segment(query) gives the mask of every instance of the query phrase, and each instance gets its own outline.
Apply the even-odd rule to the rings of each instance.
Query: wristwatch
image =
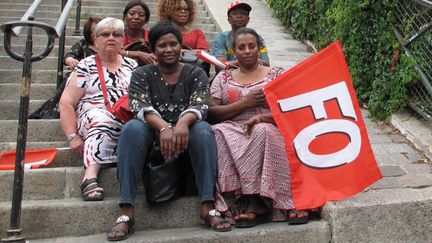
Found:
[[[74,133],[67,135],[67,142],[69,142],[75,137],[78,135],[75,131]]]

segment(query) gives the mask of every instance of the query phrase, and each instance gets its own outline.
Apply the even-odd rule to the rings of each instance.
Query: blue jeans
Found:
[[[120,187],[120,205],[127,204],[133,205],[136,196],[137,186],[141,179],[143,171],[145,160],[157,137],[154,130],[149,127],[142,121],[137,119],[133,119],[126,124],[122,129],[118,144],[117,152],[118,160],[117,171]],[[216,171],[217,153],[215,137],[210,125],[204,121],[199,121],[189,126],[189,140],[187,149],[194,172],[200,200],[201,202],[208,201],[214,201],[214,195],[216,179]]]

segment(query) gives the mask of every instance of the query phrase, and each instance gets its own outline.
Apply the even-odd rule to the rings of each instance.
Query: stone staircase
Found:
[[[29,239],[44,239],[40,242],[46,242],[47,238],[95,235],[94,242],[104,241],[104,235],[99,235],[111,227],[118,213],[118,186],[115,168],[104,169],[100,174],[100,182],[105,191],[105,200],[100,202],[85,202],[81,200],[79,186],[83,173],[81,158],[67,150],[59,150],[55,159],[49,168],[25,171],[21,221],[22,235]],[[273,235],[279,239],[296,239],[309,239],[315,242],[328,242],[330,238],[330,230],[326,222],[316,222],[296,228],[289,228],[286,223],[279,224],[275,227],[270,225],[262,226],[260,230],[234,231],[227,234],[220,234],[198,228],[198,216],[199,203],[197,197],[185,197],[173,202],[156,207],[150,207],[145,203],[144,190],[141,186],[137,200],[136,216],[136,230],[154,236],[141,238],[151,241],[212,241],[216,239],[220,241],[261,241],[273,239],[268,235]],[[20,90],[22,75],[22,64],[9,57],[2,46],[0,50],[0,101],[0,151],[15,150],[16,144]],[[58,40],[56,40],[55,47],[49,56],[41,61],[33,63],[30,108],[31,113],[55,93],[58,46]],[[29,120],[27,143],[27,149],[58,147],[67,147],[59,120]],[[122,11],[128,0],[82,0],[81,28],[89,15],[104,17],[110,16],[122,19]],[[0,215],[0,238],[6,237],[5,231],[9,228],[12,191],[13,171],[0,171]],[[30,5],[29,0],[1,0],[0,5],[0,23],[19,19]],[[217,30],[217,28],[209,14],[203,0],[197,2],[198,15],[194,27],[202,28],[210,44]],[[35,15],[35,20],[54,25],[60,13],[60,0],[45,0]],[[66,26],[66,50],[82,37],[73,35],[75,23],[75,7]],[[34,53],[43,50],[47,39],[43,32],[34,31]],[[24,51],[26,31],[23,31],[20,37],[14,38],[12,42],[17,51]],[[156,21],[156,1],[145,1],[149,5],[152,15],[146,27],[150,28]],[[73,242],[81,241],[77,237]],[[0,33],[2,39],[4,33]]]
[[[355,242],[432,242],[431,210],[432,196],[432,177],[430,164],[424,164],[421,152],[412,148],[405,138],[392,128],[383,124],[378,124],[369,119],[367,111],[362,111],[376,159],[385,177],[357,196],[346,200],[327,203],[323,210],[323,220],[299,226],[288,226],[285,222],[264,224],[250,229],[234,229],[230,232],[222,233],[201,229],[198,224],[199,203],[197,197],[185,197],[170,203],[150,208],[145,202],[143,187],[139,188],[136,212],[136,232],[125,242]],[[25,171],[21,221],[22,235],[33,242],[105,242],[104,232],[111,227],[118,213],[118,187],[115,168],[105,169],[100,172],[101,185],[105,190],[105,200],[100,202],[83,202],[80,197],[79,185],[84,171],[80,157],[66,150],[61,150],[49,168]],[[264,36],[273,65],[289,68],[310,55],[305,51],[302,43],[292,39],[271,15],[263,0],[246,0],[253,8],[250,26]],[[15,150],[22,64],[11,59],[0,46],[0,109],[0,151]],[[31,112],[38,107],[54,93],[56,80],[57,40],[56,46],[48,58],[34,64],[32,72],[31,99]],[[195,26],[203,29],[210,44],[216,31],[228,29],[225,10],[230,0],[195,0],[199,11]],[[67,147],[67,145],[58,120],[29,120],[27,148]],[[0,171],[0,238],[4,238],[9,227],[12,191],[13,171]],[[122,11],[128,0],[82,0],[82,18],[86,19],[90,14],[101,17],[110,16],[121,18]],[[0,0],[0,23],[19,19],[30,5],[30,0]],[[45,0],[35,16],[36,20],[54,25],[60,13],[60,0]],[[75,24],[74,10],[66,28],[66,50],[81,37],[72,36]],[[35,30],[34,41],[34,52],[44,49],[46,37]],[[155,9],[157,0],[146,0],[152,14],[148,28],[156,22]],[[21,37],[12,40],[18,50],[24,50],[25,36],[24,31]]]

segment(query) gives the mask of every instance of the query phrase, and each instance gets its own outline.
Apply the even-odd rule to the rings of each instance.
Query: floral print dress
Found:
[[[131,107],[131,111],[137,113],[137,118],[144,121],[144,113],[154,113],[158,115],[163,119],[172,125],[175,125],[181,116],[188,112],[192,112],[197,115],[199,121],[206,118],[209,106],[209,84],[208,79],[205,73],[201,68],[186,64],[184,64],[179,76],[178,81],[174,84],[167,84],[164,80],[163,76],[155,65],[148,65],[140,67],[133,73],[129,90],[129,96]]]

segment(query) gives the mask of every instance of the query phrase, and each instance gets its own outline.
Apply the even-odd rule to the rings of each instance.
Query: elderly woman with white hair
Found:
[[[105,18],[97,24],[95,31],[95,45],[97,49],[97,55],[90,56],[80,61],[75,72],[71,75],[59,104],[61,124],[70,148],[83,156],[85,171],[81,186],[82,200],[91,201],[103,200],[103,190],[99,185],[97,177],[101,167],[117,164],[116,148],[119,135],[124,123],[107,110],[96,64],[96,60],[100,58],[107,91],[107,98],[112,105],[121,97],[127,93],[132,71],[137,67],[137,63],[132,59],[117,54],[122,50],[124,31],[124,24],[122,20],[113,18]]]

